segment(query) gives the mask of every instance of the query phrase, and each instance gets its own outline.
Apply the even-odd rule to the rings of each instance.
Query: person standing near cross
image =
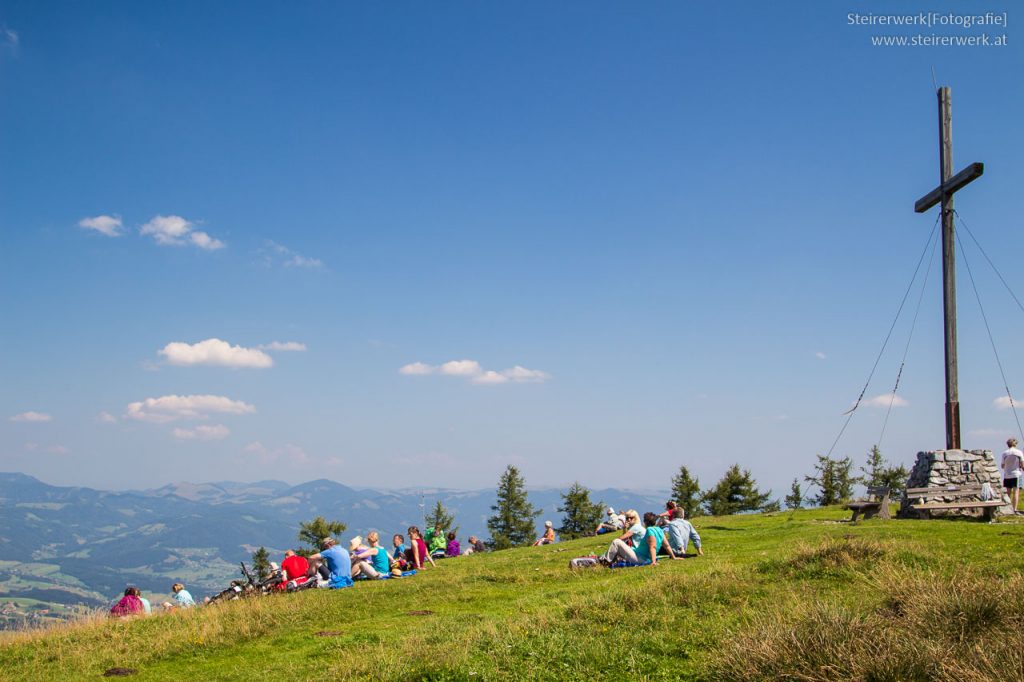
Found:
[[[1018,442],[1016,438],[1009,438],[1006,443],[1008,449],[1002,453],[1001,466],[1004,487],[1012,505],[1014,514],[1021,514],[1018,510],[1021,477],[1024,473],[1024,454],[1017,446]]]

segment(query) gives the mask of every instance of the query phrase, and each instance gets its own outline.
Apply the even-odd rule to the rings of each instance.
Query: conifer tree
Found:
[[[806,481],[816,486],[819,491],[814,500],[819,506],[825,506],[839,504],[853,498],[853,487],[860,482],[860,478],[852,474],[853,462],[848,456],[841,459],[833,459],[827,456],[817,455],[818,462],[815,466],[815,474],[811,476],[804,476]]]
[[[706,512],[711,515],[725,515],[734,514],[745,511],[755,511],[764,508],[768,503],[770,492],[764,494],[756,487],[756,483],[749,471],[740,469],[738,464],[734,464],[727,471],[723,477],[715,486],[704,493],[702,499]]]
[[[672,499],[684,510],[686,518],[701,515],[702,511],[701,504],[701,492],[698,479],[692,476],[685,465],[681,465],[678,473],[672,477]]]
[[[868,454],[866,467],[862,467],[864,485],[871,487],[889,487],[891,496],[899,496],[905,487],[910,474],[903,465],[895,466],[888,465],[881,453],[878,445],[874,445]]]
[[[562,539],[574,539],[592,533],[600,521],[602,516],[603,502],[593,503],[590,499],[590,490],[576,482],[562,495],[562,505],[556,510],[565,514],[564,515],[558,532]]]
[[[424,522],[424,530],[431,529],[439,526],[446,532],[453,530],[457,532],[458,528],[455,524],[455,517],[444,505],[441,500],[437,500],[435,506],[426,516]]]
[[[539,514],[528,501],[523,478],[515,466],[509,465],[499,480],[496,503],[490,508],[496,513],[488,519],[487,525],[491,535],[490,546],[497,550],[530,544],[535,535],[535,519]]]
[[[301,549],[298,553],[307,555],[320,551],[320,541],[327,537],[334,537],[343,533],[347,527],[343,522],[334,520],[329,521],[322,516],[318,516],[312,520],[300,523],[298,535],[298,540],[308,546]]]
[[[791,487],[790,493],[784,498],[785,504],[788,509],[802,509],[804,496],[798,479],[794,478]]]
[[[270,572],[269,551],[262,546],[253,552],[251,558],[253,571],[261,581],[270,576]]]

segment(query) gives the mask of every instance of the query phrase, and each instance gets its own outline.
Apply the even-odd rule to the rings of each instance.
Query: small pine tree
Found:
[[[320,548],[320,542],[323,538],[341,535],[348,528],[343,522],[334,520],[329,521],[322,516],[318,516],[312,520],[300,523],[298,535],[299,541],[307,546],[302,549],[301,554],[309,555],[318,552]]]
[[[575,481],[567,492],[562,494],[562,506],[558,507],[557,511],[564,513],[558,532],[562,539],[573,539],[587,535],[594,531],[601,519],[603,503],[593,503],[590,499],[590,490]]]
[[[685,465],[681,465],[678,473],[672,477],[672,497],[679,506],[683,508],[687,518],[700,515],[702,511],[701,504],[701,492],[698,479],[692,476]]]
[[[877,444],[872,446],[868,453],[867,457],[866,466],[860,468],[864,475],[863,479],[865,485],[873,487],[879,484],[880,475],[885,466],[885,461],[878,445]]]
[[[529,503],[523,478],[515,466],[509,465],[499,480],[496,503],[490,508],[496,513],[487,520],[487,525],[491,535],[490,545],[493,549],[498,550],[530,544],[534,538],[535,530],[535,519],[540,513]]]
[[[878,445],[873,445],[867,456],[866,466],[860,468],[864,475],[862,479],[865,485],[869,487],[885,487],[890,488],[890,496],[899,496],[905,487],[909,473],[903,465],[895,466],[888,465],[881,453]]]
[[[424,530],[432,529],[439,526],[446,532],[453,529],[457,532],[458,528],[455,524],[455,517],[444,505],[441,500],[437,500],[435,506],[426,516],[424,522]]]
[[[785,504],[788,509],[798,509],[802,508],[804,496],[798,479],[794,478],[791,487],[790,493],[784,498]]]
[[[755,511],[764,508],[768,503],[770,492],[764,494],[756,487],[756,483],[748,469],[740,471],[739,464],[734,464],[727,471],[723,477],[715,486],[704,493],[702,499],[706,512],[710,515],[728,515],[746,511]]]
[[[270,576],[270,572],[269,551],[262,546],[253,552],[251,558],[253,570],[260,580],[265,579]]]
[[[814,499],[818,506],[825,506],[839,504],[853,498],[853,487],[860,482],[860,478],[852,474],[853,462],[848,456],[841,459],[833,459],[827,456],[817,455],[818,462],[815,466],[815,474],[811,476],[805,476],[805,481],[818,487],[819,493]]]

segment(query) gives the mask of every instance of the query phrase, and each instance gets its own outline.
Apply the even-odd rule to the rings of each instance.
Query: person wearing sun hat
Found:
[[[533,543],[533,546],[538,546],[546,544],[551,544],[555,542],[555,534],[552,522],[549,520],[545,522],[545,530],[542,536]]]
[[[624,528],[625,522],[624,516],[616,513],[613,507],[609,506],[606,511],[607,516],[607,520],[600,523],[597,527],[594,534],[597,535],[609,532],[620,531]]]

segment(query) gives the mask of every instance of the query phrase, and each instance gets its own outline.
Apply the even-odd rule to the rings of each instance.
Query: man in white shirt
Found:
[[[1019,501],[1020,485],[1020,478],[1024,472],[1024,453],[1017,448],[1018,440],[1010,437],[1007,441],[1008,449],[1002,453],[1001,462],[1001,467],[1003,478],[1003,484],[1010,499],[1014,513],[1021,513],[1017,511]]]

